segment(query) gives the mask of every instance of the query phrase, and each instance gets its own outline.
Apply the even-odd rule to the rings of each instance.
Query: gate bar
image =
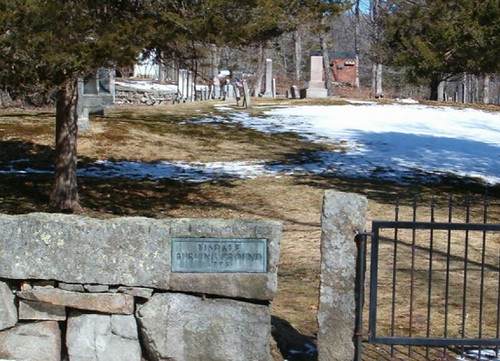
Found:
[[[422,346],[451,346],[455,345],[462,346],[492,346],[497,349],[499,345],[499,338],[467,338],[462,330],[462,338],[446,338],[447,332],[447,321],[445,318],[445,338],[427,337],[411,337],[377,336],[376,331],[377,309],[375,304],[377,299],[378,262],[379,244],[379,229],[444,230],[448,231],[448,248],[450,242],[449,233],[454,230],[466,231],[466,238],[470,231],[479,231],[483,232],[492,231],[500,231],[500,224],[471,223],[433,222],[412,222],[390,221],[372,221],[372,242],[370,292],[370,297],[369,342],[391,345]],[[497,319],[500,319],[500,307],[497,307]],[[498,304],[500,304],[500,286],[499,288]],[[499,326],[497,324],[497,334],[500,333]],[[465,256],[465,263],[469,259]],[[449,266],[447,258],[447,270]],[[499,274],[499,285],[500,283],[500,272]],[[465,304],[465,296],[463,302]]]
[[[500,224],[469,223],[459,223],[437,222],[422,222],[400,221],[373,221],[373,227],[379,229],[391,228],[408,229],[431,230],[429,229],[438,230],[447,230],[470,231],[500,231]]]
[[[362,340],[364,335],[363,330],[363,317],[364,295],[366,264],[366,255],[367,243],[366,245],[367,236],[371,236],[371,233],[359,233],[355,235],[355,240],[357,248],[356,269],[355,292],[355,304],[356,312],[355,333],[354,337],[355,343],[355,352],[354,361],[362,361]]]

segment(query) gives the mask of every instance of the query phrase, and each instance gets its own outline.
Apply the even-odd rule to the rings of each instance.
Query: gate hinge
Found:
[[[374,235],[374,233],[372,232],[360,232],[356,233],[356,236],[364,236],[373,237]]]
[[[370,332],[357,332],[356,331],[355,336],[362,337],[368,337],[370,336]]]
[[[368,237],[373,238],[374,234],[373,232],[360,232],[356,234],[354,239],[356,243],[357,242],[362,242],[366,241],[366,237]]]

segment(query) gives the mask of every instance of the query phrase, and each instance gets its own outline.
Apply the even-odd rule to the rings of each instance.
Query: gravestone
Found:
[[[221,97],[221,81],[217,74],[215,75],[213,79],[213,98],[216,99],[220,99]]]
[[[274,97],[273,78],[273,68],[272,59],[266,59],[266,85],[265,92],[263,96],[266,97]]]
[[[194,99],[194,93],[193,74],[191,71],[184,69],[180,69],[178,79],[178,92],[179,102],[192,102]]]
[[[84,132],[88,130],[90,123],[89,109],[85,105],[84,95],[85,93],[85,83],[83,79],[78,79],[78,91],[77,114],[77,119],[78,129],[80,132]]]
[[[244,97],[243,100],[243,107],[247,108],[251,108],[252,106],[250,92],[247,81],[245,80],[244,79],[243,84]]]
[[[109,107],[112,107],[115,101],[115,73],[114,69],[103,68],[99,68],[96,73],[83,79],[78,79],[78,99],[77,108],[78,130],[84,132],[89,128],[90,115],[101,115],[105,116]]]
[[[323,58],[320,56],[310,56],[310,75],[309,80],[306,85],[305,97],[310,98],[327,98],[328,94],[327,90],[324,83]]]

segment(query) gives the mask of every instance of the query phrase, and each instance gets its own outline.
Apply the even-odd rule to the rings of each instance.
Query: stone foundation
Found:
[[[277,290],[277,270],[281,225],[273,222],[232,221],[220,220],[123,218],[103,220],[68,215],[35,213],[21,216],[0,216],[0,359],[15,360],[71,361],[158,360],[255,360],[270,361],[270,303]],[[172,239],[179,237],[203,238],[239,240],[243,243],[246,238],[267,240],[267,273],[224,272],[172,273]]]

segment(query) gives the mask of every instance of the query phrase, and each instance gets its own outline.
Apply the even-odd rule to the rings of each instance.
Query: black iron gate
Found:
[[[465,210],[460,221],[453,211],[453,198],[449,197],[445,219],[439,219],[435,211],[437,202],[433,199],[430,209],[422,213],[431,220],[427,222],[417,221],[418,205],[415,200],[410,208],[411,221],[400,221],[400,204],[396,208],[395,221],[372,221],[372,233],[360,234],[355,238],[358,245],[357,300],[356,360],[362,361],[362,343],[389,345],[392,353],[396,344],[405,346],[410,360],[413,348],[424,347],[427,359],[439,359],[431,355],[437,346],[440,350],[441,359],[486,360],[500,360],[500,224],[488,220],[488,201],[484,202],[480,210],[472,207],[469,196],[465,202]],[[366,236],[371,237],[369,277],[367,286],[369,304],[364,313],[365,268],[367,253]],[[363,330],[363,313],[368,322],[368,333]],[[493,213],[497,217],[500,209],[495,209]],[[450,352],[458,356],[448,359]]]

